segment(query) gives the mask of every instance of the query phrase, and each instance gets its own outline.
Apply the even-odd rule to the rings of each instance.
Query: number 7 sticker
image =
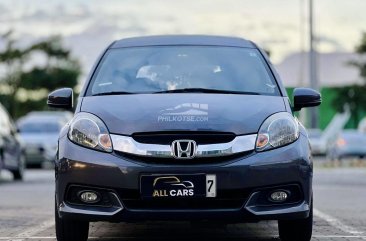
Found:
[[[216,197],[216,175],[206,175],[206,197]]]

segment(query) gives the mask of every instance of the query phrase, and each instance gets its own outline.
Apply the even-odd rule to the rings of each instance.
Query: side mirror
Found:
[[[294,101],[293,111],[298,111],[305,107],[310,107],[319,106],[321,103],[321,95],[318,91],[308,88],[295,88],[293,93],[293,97]]]
[[[47,104],[50,107],[68,109],[72,109],[73,105],[73,90],[70,88],[61,88],[63,89],[59,89],[52,92],[48,95]]]

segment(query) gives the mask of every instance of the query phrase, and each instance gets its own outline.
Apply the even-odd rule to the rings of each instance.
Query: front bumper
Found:
[[[72,143],[65,137],[60,139],[59,157],[56,163],[56,198],[59,215],[64,218],[75,218],[93,221],[129,222],[153,220],[214,220],[222,222],[244,222],[264,220],[295,219],[308,217],[309,213],[312,194],[312,165],[308,143],[306,137],[300,135],[299,140],[287,146],[273,150],[251,155],[222,163],[191,165],[182,165],[150,164],[135,162],[117,155],[99,152],[81,147]],[[193,201],[191,206],[189,201],[183,199],[175,200],[167,206],[161,205],[156,205],[159,201],[145,201],[140,198],[140,174],[194,174],[196,173],[215,174],[217,179],[217,197]],[[114,204],[110,207],[87,206],[70,204],[66,199],[66,194],[70,185],[79,185],[89,187],[101,188],[109,191],[115,197]],[[285,204],[262,205],[255,202],[257,193],[272,187],[285,187],[289,185],[297,185],[301,193],[301,198],[298,202]]]
[[[41,164],[44,162],[51,162],[54,160],[56,152],[56,149],[54,148],[48,148],[41,145],[29,145],[25,147],[25,153],[26,163],[31,165],[32,164]]]
[[[358,157],[362,158],[366,156],[366,151],[364,147],[360,147],[358,148],[340,148],[335,150],[334,157],[337,158],[347,158]]]

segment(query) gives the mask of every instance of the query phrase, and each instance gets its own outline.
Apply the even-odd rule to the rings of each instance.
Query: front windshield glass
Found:
[[[28,122],[21,124],[19,127],[19,131],[22,133],[57,133],[60,131],[61,127],[62,126],[58,123],[46,122]]]
[[[217,90],[243,92],[254,92],[258,94],[271,95],[279,95],[278,88],[269,71],[260,52],[256,49],[232,47],[206,46],[151,46],[147,47],[141,47],[112,49],[107,52],[97,70],[97,73],[89,86],[88,95],[97,95],[114,92],[145,93],[193,88],[212,89]]]

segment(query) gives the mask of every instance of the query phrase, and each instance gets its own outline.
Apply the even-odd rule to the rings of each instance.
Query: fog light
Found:
[[[278,190],[273,192],[272,192],[270,196],[270,201],[275,202],[282,202],[286,201],[289,195],[288,194],[286,191]]]
[[[100,201],[100,196],[97,192],[91,191],[80,191],[78,196],[82,202],[89,203],[96,203]]]

